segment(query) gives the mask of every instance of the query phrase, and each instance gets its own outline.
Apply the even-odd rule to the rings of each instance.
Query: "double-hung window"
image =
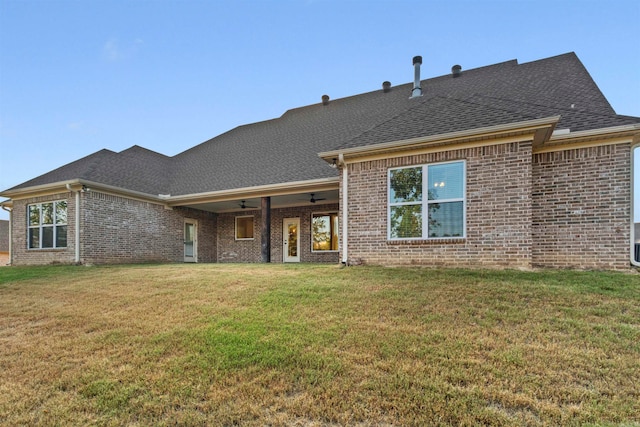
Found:
[[[465,161],[460,161],[425,165],[411,167],[390,169],[388,177],[388,236],[389,240],[418,239],[459,238],[465,237],[466,185]]]
[[[67,245],[67,201],[56,201],[52,202],[28,205],[28,234],[29,232],[28,245],[29,249],[65,248]]]

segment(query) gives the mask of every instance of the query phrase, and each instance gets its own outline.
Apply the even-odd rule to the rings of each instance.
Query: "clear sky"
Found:
[[[141,1],[0,0],[0,190],[13,186],[104,148],[119,152],[135,144],[171,156],[237,126],[280,116],[288,109],[319,102],[324,93],[333,99],[379,89],[386,79],[395,85],[413,81],[412,56],[423,56],[422,78],[448,74],[453,64],[462,64],[463,70],[515,59],[521,63],[575,51],[618,114],[640,116],[640,0],[489,0],[404,1],[400,0],[196,1],[183,0]],[[0,211],[0,219],[9,218],[6,212]]]

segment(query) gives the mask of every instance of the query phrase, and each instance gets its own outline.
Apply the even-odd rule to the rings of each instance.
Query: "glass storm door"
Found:
[[[299,238],[300,218],[287,218],[283,220],[283,244],[284,262],[300,262],[300,245]]]
[[[197,262],[197,222],[194,220],[190,220],[186,219],[184,223],[184,262]]]

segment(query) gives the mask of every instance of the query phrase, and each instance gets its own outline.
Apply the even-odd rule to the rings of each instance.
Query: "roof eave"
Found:
[[[68,186],[83,185],[82,181],[78,179],[74,179],[70,180],[67,180],[33,186],[11,189],[0,192],[0,196],[7,197],[13,199],[22,199],[31,197],[35,197],[39,195],[50,194],[61,190],[68,191],[66,187]]]
[[[223,190],[174,196],[165,196],[163,199],[168,206],[177,206],[185,204],[216,202],[234,200],[241,198],[277,196],[284,195],[295,194],[303,192],[316,192],[336,189],[339,185],[339,177],[329,177],[310,180],[280,183]]]
[[[109,193],[158,203],[163,203],[163,199],[158,195],[154,195],[124,188],[81,179],[68,180],[27,187],[4,191],[0,195],[15,200],[23,199],[62,192],[86,190],[84,191],[98,190]]]
[[[549,140],[561,116],[551,116],[543,118],[499,125],[433,135],[402,140],[393,141],[370,145],[336,150],[318,153],[318,155],[326,161],[331,162],[342,154],[345,158],[354,158],[423,148],[440,146],[445,147],[474,141],[491,140],[507,136],[524,135],[530,135],[534,145],[540,145]]]

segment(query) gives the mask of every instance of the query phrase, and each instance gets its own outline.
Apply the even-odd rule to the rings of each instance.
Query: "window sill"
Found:
[[[65,247],[63,248],[28,248],[27,251],[50,252],[60,252],[64,251],[68,249],[69,248]]]
[[[450,238],[442,238],[420,239],[394,240],[387,240],[387,245],[430,245],[453,244],[461,244],[466,243],[466,237],[452,237]]]

